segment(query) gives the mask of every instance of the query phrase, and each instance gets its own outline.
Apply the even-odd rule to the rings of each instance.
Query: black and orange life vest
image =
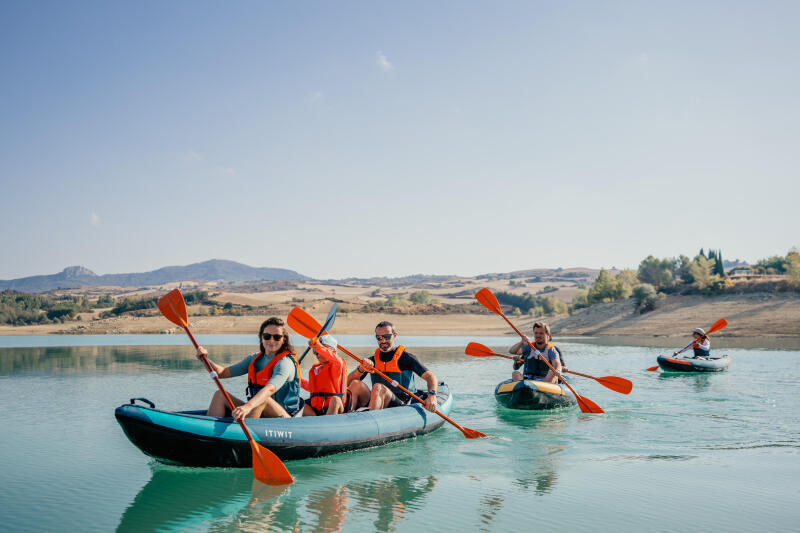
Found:
[[[376,369],[382,372],[386,375],[393,381],[395,381],[404,387],[409,388],[414,375],[410,370],[402,371],[399,367],[399,360],[406,347],[402,345],[398,345],[391,360],[384,362],[380,360],[380,349],[375,349],[374,360],[374,365]],[[396,394],[405,395],[405,393],[377,374],[372,374],[373,383],[379,383],[383,384],[389,388]]]

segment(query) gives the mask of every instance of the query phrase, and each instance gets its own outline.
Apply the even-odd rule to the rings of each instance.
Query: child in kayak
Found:
[[[695,328],[693,331],[693,341],[688,344],[682,349],[673,353],[673,357],[676,356],[692,347],[694,352],[694,358],[708,359],[710,354],[710,341],[705,331],[701,328]]]
[[[337,353],[338,344],[335,338],[328,334],[324,334],[317,339],[310,339],[309,344],[313,349],[318,362],[312,366],[309,372],[309,384],[310,400],[303,406],[303,416],[311,416],[334,415],[345,412],[346,400],[346,390],[345,386],[347,374],[346,362]]]

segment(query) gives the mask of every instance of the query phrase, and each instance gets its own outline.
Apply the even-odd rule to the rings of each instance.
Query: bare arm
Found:
[[[208,359],[208,352],[203,346],[198,346],[196,353],[196,357],[200,360],[202,360],[202,356],[205,355],[211,367],[218,377],[222,379],[229,378],[230,374],[228,367],[220,365]]]
[[[553,372],[553,370],[550,370],[544,380],[553,383],[558,383],[560,373],[562,369],[561,367],[560,360],[556,359],[555,363],[551,363],[556,372]]]
[[[508,349],[509,353],[513,355],[521,355],[521,350],[524,343],[524,341],[520,340],[520,341],[513,345]]]

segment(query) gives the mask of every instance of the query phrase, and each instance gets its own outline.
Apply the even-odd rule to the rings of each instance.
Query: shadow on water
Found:
[[[396,528],[406,516],[419,508],[438,484],[437,476],[399,476],[329,484],[320,476],[285,487],[270,487],[253,480],[251,469],[195,469],[151,464],[152,476],[122,515],[116,531],[121,532],[164,530],[199,530],[216,529],[244,531],[282,531],[299,529],[321,532],[341,531],[349,511],[358,511],[360,521],[366,515],[372,521],[372,530],[387,531]],[[317,481],[309,488],[308,481]]]
[[[704,372],[696,372],[692,373],[688,372],[661,372],[659,375],[659,380],[665,380],[680,379],[684,380],[692,385],[693,389],[699,392],[708,389],[711,384],[713,378],[712,373]]]
[[[558,431],[564,428],[565,420],[565,416],[574,416],[575,407],[573,406],[550,410],[541,411],[529,410],[509,409],[497,404],[496,409],[496,415],[499,420],[522,429],[546,429]]]

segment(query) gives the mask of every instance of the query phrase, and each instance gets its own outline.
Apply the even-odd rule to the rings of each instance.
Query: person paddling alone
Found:
[[[379,370],[407,389],[411,389],[413,374],[420,376],[427,383],[427,392],[418,395],[424,400],[424,408],[433,413],[437,407],[436,398],[438,381],[434,374],[418,361],[417,357],[406,351],[403,345],[394,346],[397,333],[392,323],[383,320],[376,326],[375,335],[379,346],[372,357],[364,359],[362,364],[348,375],[349,388],[354,404],[353,409],[368,405],[370,410],[376,410],[405,405],[411,398],[398,387],[374,373],[374,369]],[[365,373],[372,373],[373,386],[371,390],[360,380]]]
[[[273,317],[263,321],[259,330],[260,351],[246,357],[238,363],[225,367],[209,360],[211,367],[221,379],[248,374],[247,401],[243,401],[231,395],[231,399],[236,407],[231,414],[221,390],[215,392],[207,412],[208,416],[221,417],[231,415],[234,419],[245,418],[292,417],[302,408],[302,401],[299,395],[300,383],[300,369],[283,320],[279,318]],[[198,345],[197,358],[209,354],[204,347]]]
[[[338,344],[335,338],[328,334],[324,334],[317,339],[310,339],[309,344],[313,349],[318,361],[309,371],[309,384],[310,400],[303,406],[303,416],[337,415],[345,412],[345,403],[347,371],[347,364],[337,353]]]
[[[552,342],[549,325],[543,322],[537,322],[533,324],[534,344],[535,349],[530,348],[530,339],[526,336],[519,342],[509,348],[509,352],[515,356],[512,376],[512,380],[517,381],[525,379],[558,383],[561,370],[566,368],[566,364],[562,365],[562,355]],[[554,373],[540,358],[545,358],[556,371]],[[524,365],[523,372],[517,370]]]
[[[710,341],[705,331],[701,328],[695,328],[693,331],[693,341],[688,344],[682,349],[673,353],[673,357],[678,355],[689,349],[690,347],[693,348],[694,354],[694,358],[708,359],[710,355]]]

